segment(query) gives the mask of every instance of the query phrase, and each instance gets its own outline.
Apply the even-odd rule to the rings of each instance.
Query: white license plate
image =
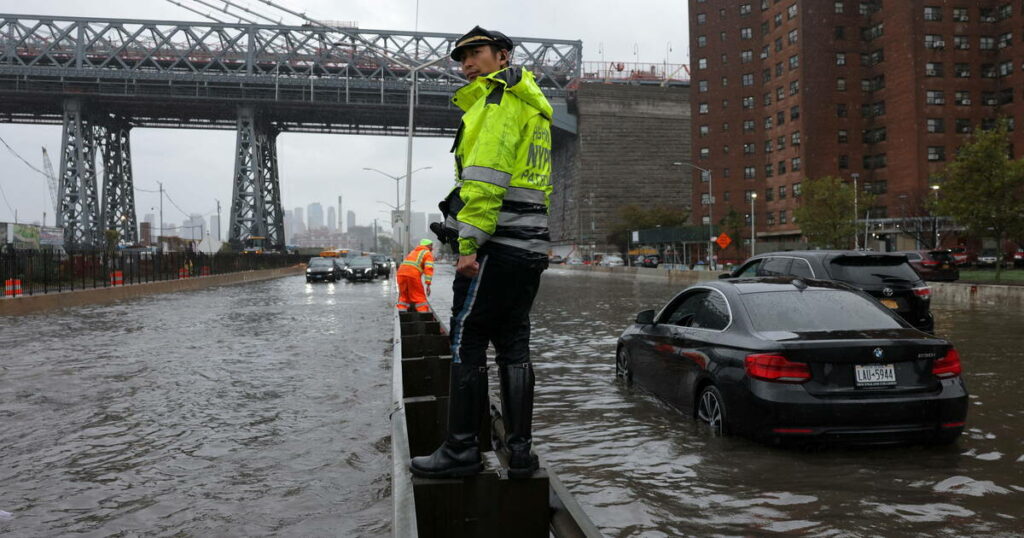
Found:
[[[867,365],[855,365],[856,385],[860,387],[892,385],[896,384],[895,370],[893,364],[871,364]]]

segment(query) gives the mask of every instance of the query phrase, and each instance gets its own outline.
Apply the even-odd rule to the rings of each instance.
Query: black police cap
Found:
[[[504,34],[496,31],[489,31],[479,26],[475,27],[456,41],[455,46],[450,55],[453,60],[457,61],[461,61],[461,55],[466,49],[482,45],[496,45],[499,49],[511,51],[514,47],[513,41]]]

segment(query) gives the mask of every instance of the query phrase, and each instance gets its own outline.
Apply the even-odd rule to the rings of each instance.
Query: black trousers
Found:
[[[453,285],[453,303],[450,334],[453,362],[479,367],[486,366],[486,352],[489,344],[493,344],[496,352],[496,360],[499,365],[529,363],[530,319],[529,314],[539,286],[542,268],[511,262],[504,257],[478,253],[479,273],[472,279],[457,273]]]

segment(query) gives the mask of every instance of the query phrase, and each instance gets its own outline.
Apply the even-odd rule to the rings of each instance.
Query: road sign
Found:
[[[718,246],[723,249],[727,248],[731,244],[732,240],[726,233],[721,233],[715,241]]]

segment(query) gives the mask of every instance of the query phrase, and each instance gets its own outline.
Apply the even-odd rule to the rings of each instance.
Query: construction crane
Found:
[[[54,205],[55,215],[59,213],[60,208],[59,189],[59,185],[48,153],[45,147],[42,147],[43,163],[45,174],[48,181],[50,194]]]

